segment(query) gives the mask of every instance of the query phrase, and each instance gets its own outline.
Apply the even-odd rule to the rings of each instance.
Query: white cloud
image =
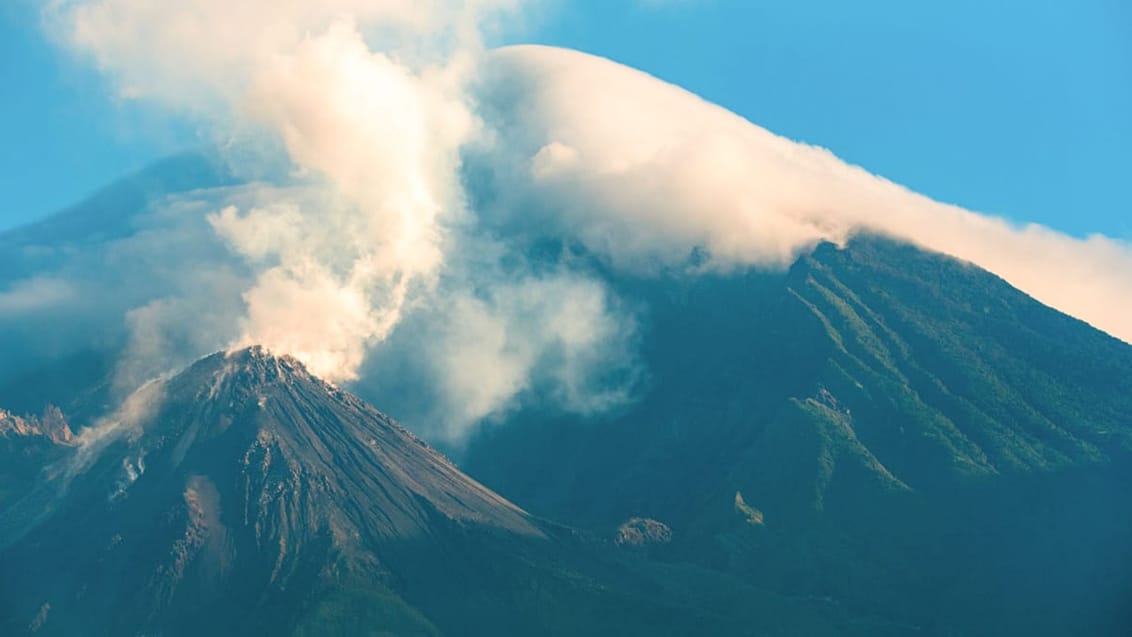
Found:
[[[196,120],[212,133],[239,175],[271,176],[275,184],[256,183],[234,190],[206,217],[208,228],[253,271],[240,293],[244,306],[237,317],[224,302],[213,308],[202,295],[229,297],[237,275],[194,287],[180,286],[128,310],[129,342],[117,375],[124,388],[164,370],[184,352],[213,344],[239,347],[256,344],[301,358],[313,372],[330,380],[356,380],[368,353],[392,334],[407,310],[416,307],[429,339],[413,345],[424,353],[440,407],[431,414],[449,439],[462,438],[477,420],[504,412],[520,394],[539,384],[564,409],[590,411],[624,398],[620,388],[592,385],[604,362],[621,355],[633,322],[618,313],[601,282],[572,273],[538,274],[499,265],[507,252],[484,237],[464,199],[461,151],[486,135],[469,89],[482,56],[481,33],[519,4],[510,0],[360,0],[231,2],[220,0],[155,3],[142,0],[77,0],[60,3],[49,15],[59,36],[73,51],[92,58],[125,97],[149,100]],[[209,258],[189,256],[163,267],[198,272]],[[242,333],[226,341],[225,319]]]
[[[558,262],[531,265],[516,231],[578,240],[618,269],[647,274],[659,266],[685,265],[693,250],[707,250],[709,269],[786,265],[819,240],[844,241],[856,232],[880,232],[973,261],[1044,301],[1127,340],[1132,339],[1132,249],[1102,236],[1079,241],[1036,226],[1021,228],[925,198],[841,161],[825,150],[784,139],[648,75],[581,53],[538,47],[511,48],[483,58],[482,27],[515,7],[507,0],[183,1],[89,0],[58,3],[51,16],[61,38],[104,70],[122,93],[154,101],[202,122],[245,176],[271,174],[275,183],[220,189],[158,207],[142,217],[136,233],[76,257],[75,268],[103,262],[127,300],[129,343],[119,373],[123,389],[209,347],[256,344],[297,356],[329,380],[354,380],[375,348],[411,334],[435,391],[441,434],[459,441],[476,421],[506,412],[524,393],[540,391],[568,410],[586,412],[625,400],[625,383],[602,383],[604,369],[632,369],[633,320],[598,279]],[[0,313],[51,301],[51,285],[25,283],[0,293]],[[492,174],[498,192],[490,209],[470,209],[462,180]],[[92,302],[115,295],[114,282],[83,288]],[[238,265],[216,252],[221,243],[242,260]]]
[[[0,316],[21,314],[38,310],[51,309],[73,299],[75,295],[75,291],[71,283],[63,279],[46,276],[37,276],[13,282],[6,290],[0,291]]]
[[[499,128],[499,138],[485,158],[504,192],[497,222],[524,224],[550,234],[566,233],[609,259],[615,266],[640,270],[684,263],[693,249],[707,249],[711,267],[786,266],[802,251],[823,240],[841,243],[855,233],[874,231],[979,264],[1043,302],[1132,343],[1132,245],[1099,236],[1079,240],[1036,225],[1019,227],[1002,220],[936,202],[840,160],[827,150],[782,138],[688,92],[607,60],[568,50],[529,46],[502,49],[493,55],[490,80],[483,87],[490,122]]]
[[[446,307],[433,319],[438,324],[431,338],[422,340],[418,347],[429,357],[433,377],[437,379],[444,404],[438,415],[445,439],[458,442],[471,431],[473,425],[486,418],[505,413],[519,395],[542,381],[546,386],[549,401],[573,413],[601,412],[628,399],[624,382],[605,386],[600,381],[604,371],[629,367],[634,363],[630,345],[636,326],[631,317],[618,309],[601,282],[575,274],[561,272],[495,284],[479,297],[462,290],[447,299]]]

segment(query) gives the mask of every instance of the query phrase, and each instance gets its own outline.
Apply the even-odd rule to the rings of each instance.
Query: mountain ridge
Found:
[[[1132,593],[1130,546],[1132,511],[1120,494],[1132,484],[1132,347],[1036,301],[976,266],[880,237],[859,237],[843,247],[824,243],[784,274],[749,272],[734,276],[703,276],[692,282],[621,279],[613,283],[621,296],[651,308],[646,318],[643,357],[653,379],[637,404],[619,413],[580,423],[537,409],[515,415],[509,424],[483,432],[460,462],[469,473],[534,513],[610,532],[630,517],[654,518],[672,529],[673,542],[657,553],[734,573],[771,590],[838,600],[852,608],[940,634],[1064,634],[1067,630],[1120,635],[1120,596]],[[1032,582],[1028,594],[1010,592],[1009,576]],[[1061,603],[1076,604],[1073,612],[1054,613]]]
[[[495,533],[537,541],[544,535],[528,515],[467,478],[424,443],[360,400],[310,375],[299,362],[256,348],[209,356],[150,391],[148,413],[102,434],[92,456],[69,483],[53,514],[6,551],[1,561],[8,573],[37,569],[53,575],[39,586],[38,602],[6,580],[6,599],[24,601],[22,616],[30,618],[35,608],[51,608],[37,623],[40,629],[63,634],[92,619],[108,633],[143,630],[185,635],[209,625],[203,609],[234,619],[223,630],[293,626],[319,590],[351,582],[387,596],[394,624],[416,625],[415,631],[430,632],[431,623],[392,592],[398,560],[414,559],[397,546],[451,533]]]
[[[702,569],[652,566],[579,532],[532,516],[466,476],[422,441],[363,401],[311,375],[297,360],[252,348],[210,355],[171,378],[151,384],[96,434],[84,433],[54,480],[31,482],[41,490],[59,487],[58,495],[29,503],[34,510],[25,530],[0,552],[0,631],[12,635],[129,634],[407,634],[687,634],[703,626],[746,635],[745,624],[825,625],[830,619],[807,617],[800,605]],[[688,598],[683,579],[689,576],[714,593]],[[746,605],[775,611],[761,620]]]
[[[349,634],[379,626],[406,634],[514,632],[695,634],[710,627],[721,634],[1118,634],[1132,622],[1120,609],[1132,591],[1132,511],[1124,496],[1132,486],[1132,347],[1029,298],[978,267],[882,238],[860,237],[841,247],[823,243],[787,271],[635,279],[603,272],[615,293],[642,309],[642,360],[651,375],[640,401],[589,423],[546,410],[519,411],[479,436],[456,465],[352,393],[311,376],[298,361],[256,348],[210,355],[149,389],[156,394],[121,412],[61,501],[10,550],[0,549],[0,573],[37,572],[30,582],[0,577],[0,630],[64,635],[85,624],[179,634],[268,630],[299,634]]]

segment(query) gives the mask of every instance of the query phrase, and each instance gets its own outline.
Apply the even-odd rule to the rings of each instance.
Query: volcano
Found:
[[[0,557],[0,623],[4,634],[103,635],[292,634],[594,634],[645,631],[655,634],[683,634],[721,618],[691,606],[659,584],[666,577],[606,556],[601,543],[532,516],[460,472],[451,462],[387,417],[354,396],[309,374],[299,361],[253,348],[206,357],[175,377],[146,386],[118,414],[73,438],[60,439],[51,461],[28,487],[28,496],[3,510],[6,532]]]
[[[547,541],[544,533],[530,516],[459,472],[451,463],[373,408],[310,375],[296,360],[275,357],[259,348],[208,357],[174,378],[150,388],[138,410],[153,412],[140,418],[106,421],[98,435],[66,458],[54,481],[60,494],[48,521],[12,545],[4,557],[5,615],[53,633],[74,634],[104,625],[106,634],[198,634],[223,616],[226,626],[269,631],[298,624],[304,614],[321,612],[311,599],[341,599],[341,586],[363,582],[391,624],[427,634],[429,622],[382,587],[396,585],[395,566],[422,545],[439,561],[444,549],[477,534],[519,543]]]
[[[293,635],[690,634],[769,635],[1125,634],[1129,619],[1132,462],[1132,347],[1041,304],[975,266],[886,239],[864,236],[845,246],[821,245],[786,272],[659,279],[609,278],[619,295],[650,309],[642,322],[642,355],[651,374],[632,405],[588,420],[531,406],[475,438],[457,465],[365,401],[312,375],[299,361],[258,348],[208,355],[180,373],[141,388],[114,413],[74,432],[58,408],[30,418],[0,412],[0,633],[7,635]]]

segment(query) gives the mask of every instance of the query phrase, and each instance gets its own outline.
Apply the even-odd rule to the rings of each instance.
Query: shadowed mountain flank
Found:
[[[1122,605],[1132,590],[1132,511],[1123,495],[1132,484],[1132,347],[1027,297],[994,275],[966,263],[882,238],[862,237],[841,248],[825,243],[785,272],[617,281],[618,293],[648,308],[642,356],[651,378],[634,406],[584,424],[553,413],[522,412],[474,440],[460,466],[532,512],[609,533],[629,518],[652,518],[670,527],[673,541],[657,554],[713,566],[778,592],[827,599],[916,634],[1119,634],[1130,624]]]
[[[641,309],[641,364],[647,371],[636,402],[588,421],[548,409],[520,409],[474,439],[458,466],[350,392],[314,377],[297,360],[255,348],[205,357],[175,376],[147,385],[110,416],[73,430],[58,409],[34,418],[0,415],[0,633],[20,635],[121,634],[415,634],[1124,635],[1132,583],[1132,511],[1125,496],[1132,487],[1132,347],[1036,302],[978,267],[887,240],[863,237],[842,248],[823,244],[787,271],[648,278],[606,277],[617,294]]]

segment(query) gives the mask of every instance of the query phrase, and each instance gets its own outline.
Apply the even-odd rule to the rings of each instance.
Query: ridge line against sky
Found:
[[[562,0],[533,9],[521,27],[501,34],[494,43],[535,42],[576,48],[623,62],[691,90],[777,133],[828,148],[849,161],[934,198],[1024,222],[1037,222],[1079,237],[1098,232],[1116,238],[1132,238],[1132,213],[1120,183],[1132,164],[1125,151],[1132,143],[1132,52],[1132,8],[1115,0],[1094,0],[1063,6],[1007,0],[990,7],[966,0],[930,9],[877,0],[843,8],[839,3],[804,0],[783,7],[724,0],[684,0],[677,2]],[[0,170],[10,176],[0,217],[0,231],[52,213],[167,154],[198,143],[196,132],[143,106],[110,98],[93,72],[55,53],[38,24],[39,1],[17,0],[0,8],[0,82],[17,88],[0,108]]]
[[[603,411],[629,400],[638,371],[636,313],[598,273],[583,262],[537,249],[561,241],[580,247],[617,273],[648,276],[674,268],[692,275],[750,267],[783,268],[820,241],[844,242],[857,233],[877,232],[972,261],[1042,301],[1126,340],[1132,339],[1126,299],[1132,299],[1132,244],[1096,235],[1085,241],[1035,224],[1011,223],[991,209],[949,205],[876,175],[872,166],[758,124],[758,119],[667,81],[649,66],[639,70],[600,55],[551,46],[488,47],[501,37],[498,26],[531,20],[519,0],[243,0],[188,0],[170,5],[143,0],[54,0],[45,16],[58,46],[100,73],[106,91],[192,124],[242,179],[110,211],[135,232],[62,250],[38,270],[31,252],[14,251],[9,316],[35,328],[35,315],[81,316],[67,307],[89,309],[89,328],[124,339],[113,382],[120,393],[204,353],[256,343],[303,360],[315,374],[335,382],[379,382],[381,353],[414,352],[412,374],[435,393],[433,421],[449,440],[459,440],[483,419],[498,416],[531,391],[574,414]],[[837,100],[821,102],[817,113],[831,119],[847,110]]]

